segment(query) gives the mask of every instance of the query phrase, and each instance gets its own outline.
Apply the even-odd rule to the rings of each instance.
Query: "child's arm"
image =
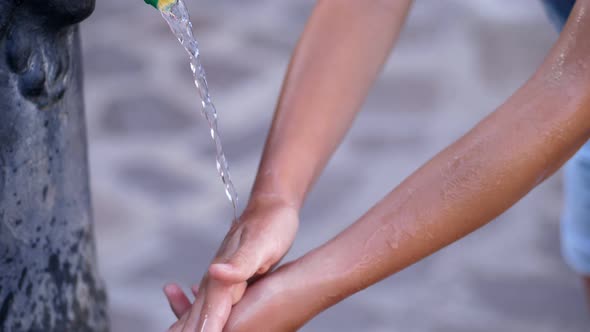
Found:
[[[233,303],[241,298],[247,280],[256,273],[264,273],[286,253],[293,241],[298,224],[298,213],[307,192],[348,129],[388,55],[400,31],[412,0],[321,0],[317,4],[294,53],[284,85],[257,177],[246,212],[228,234],[201,285],[201,290],[188,315],[189,302],[174,284],[166,288],[166,293],[177,316],[184,316],[175,325],[174,329],[187,328],[199,330],[204,318],[208,314],[207,328],[216,331],[221,329]]]
[[[318,2],[307,24],[291,61],[265,148],[252,194],[268,194],[280,196],[297,207],[301,206],[309,189],[348,130],[396,40],[404,23],[412,1],[408,0],[323,0]]]
[[[436,156],[413,174],[354,224],[332,240],[251,287],[242,302],[234,308],[226,331],[256,331],[262,326],[265,331],[292,331],[326,308],[429,255],[487,223],[511,206],[560,167],[590,137],[590,17],[590,0],[579,0],[560,38],[543,64],[531,79],[500,107],[463,137]]]

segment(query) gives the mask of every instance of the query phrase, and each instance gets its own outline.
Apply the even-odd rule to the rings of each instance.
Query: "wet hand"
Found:
[[[173,311],[179,319],[168,331],[173,332],[221,332],[226,323],[233,305],[237,303],[242,298],[249,279],[263,275],[279,262],[289,249],[295,237],[299,222],[297,209],[276,199],[256,199],[248,207],[237,223],[233,225],[223,242],[208,272],[202,280],[197,293],[195,302],[191,305],[188,299],[176,285],[168,285],[164,290]]]
[[[300,307],[306,307],[305,303],[296,303],[301,301],[292,292],[300,293],[297,287],[293,287],[293,279],[305,280],[298,275],[299,271],[291,264],[287,264],[257,282],[248,288],[240,302],[231,310],[231,314],[222,332],[250,332],[254,331],[275,332],[295,332],[309,320],[313,317],[304,310],[299,310]],[[313,298],[311,294],[306,294],[307,299]]]

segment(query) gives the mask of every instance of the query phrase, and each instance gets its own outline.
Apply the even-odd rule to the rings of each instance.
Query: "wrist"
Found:
[[[268,283],[264,289],[270,294],[268,308],[274,308],[278,311],[272,313],[266,317],[276,317],[280,319],[283,331],[296,331],[326,308],[321,305],[323,297],[319,295],[317,287],[310,287],[310,282],[314,276],[306,273],[304,262],[300,259],[285,264],[262,281]]]
[[[244,297],[237,305],[232,308],[232,312],[226,328],[230,330],[247,331],[259,331],[263,326],[265,331],[296,331],[314,316],[309,314],[307,303],[315,297],[307,292],[303,294],[299,291],[306,289],[300,285],[305,283],[305,278],[297,277],[297,268],[292,268],[298,263],[292,262],[283,265],[273,272],[249,286]],[[292,288],[289,284],[294,280],[298,281]]]
[[[251,194],[245,209],[245,211],[259,210],[264,209],[290,209],[296,211],[297,215],[299,213],[299,209],[297,204],[291,199],[282,195],[266,192],[253,191]]]
[[[258,174],[249,199],[248,206],[252,206],[255,207],[261,205],[279,205],[297,210],[298,213],[302,204],[302,195],[298,194],[296,189],[286,181],[280,180],[287,177],[280,177],[271,172],[265,172],[262,174]]]
[[[323,245],[309,252],[283,268],[277,272],[283,273],[282,281],[286,288],[285,293],[294,298],[293,305],[303,304],[308,315],[307,321],[323,311],[376,282],[375,272],[370,269],[373,259],[363,247],[358,245],[358,239],[349,237],[350,233],[345,231]]]
[[[269,228],[279,227],[283,229],[279,233],[285,235],[292,231],[294,236],[299,225],[299,209],[283,197],[279,195],[263,193],[253,193],[250,197],[246,206],[239,219],[239,224],[243,224],[248,225],[258,232],[263,232]],[[295,239],[290,240],[289,244]],[[285,241],[287,238],[282,237]]]
[[[339,275],[340,269],[332,265],[331,260],[323,257],[322,248],[318,248],[292,262],[283,265],[271,275],[274,291],[273,301],[278,307],[289,308],[289,316],[280,316],[291,324],[300,327],[328,308],[340,302],[351,294],[348,290],[347,283],[342,283],[346,276]]]

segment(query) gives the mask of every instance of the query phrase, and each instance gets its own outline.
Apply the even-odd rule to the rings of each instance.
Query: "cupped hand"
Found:
[[[221,332],[227,322],[232,306],[242,298],[248,282],[251,278],[263,275],[279,262],[289,249],[294,240],[299,222],[297,209],[281,200],[271,197],[253,199],[237,222],[231,227],[208,271],[201,281],[195,301],[192,305],[177,285],[168,285],[164,290],[173,311],[179,319],[168,331],[172,332]]]

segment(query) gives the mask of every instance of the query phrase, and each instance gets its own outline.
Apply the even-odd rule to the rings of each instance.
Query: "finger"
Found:
[[[235,284],[233,285],[231,294],[232,296],[232,305],[234,305],[241,300],[244,294],[247,287],[247,282],[241,282],[243,283]]]
[[[170,306],[173,312],[177,318],[181,318],[182,315],[189,310],[191,305],[189,300],[185,294],[180,287],[176,284],[169,284],[164,287],[164,292],[168,300]]]
[[[200,285],[198,284],[194,284],[191,288],[191,292],[192,292],[195,298],[197,298],[199,293],[199,289]]]
[[[180,320],[176,322],[169,327],[166,332],[177,332],[181,331],[182,326],[182,322]]]
[[[236,283],[245,281],[254,275],[260,269],[263,258],[262,246],[246,243],[238,248],[238,250],[228,259],[226,263],[213,263],[209,269],[210,277],[230,283]]]
[[[229,316],[232,304],[232,285],[229,285],[210,279],[209,282],[200,312],[191,311],[191,315],[185,325],[185,331],[221,332]]]
[[[178,321],[171,325],[167,331],[168,332],[181,332],[186,321],[188,317],[190,312],[186,312]]]
[[[200,331],[196,331],[196,324],[193,322],[196,318],[197,322],[198,320],[207,292],[208,285],[210,284],[210,279],[205,278],[202,282],[200,287],[202,288],[197,289],[197,294],[193,303],[189,311],[182,318],[182,323],[180,326],[179,332],[202,332]],[[192,286],[191,291],[195,291],[195,285]]]
[[[231,289],[226,289],[215,292],[208,296],[203,306],[198,327],[198,331],[211,332],[222,332],[223,328],[228,320],[232,305],[232,298]]]
[[[174,332],[178,330],[178,321],[174,323],[165,331],[168,332]]]

